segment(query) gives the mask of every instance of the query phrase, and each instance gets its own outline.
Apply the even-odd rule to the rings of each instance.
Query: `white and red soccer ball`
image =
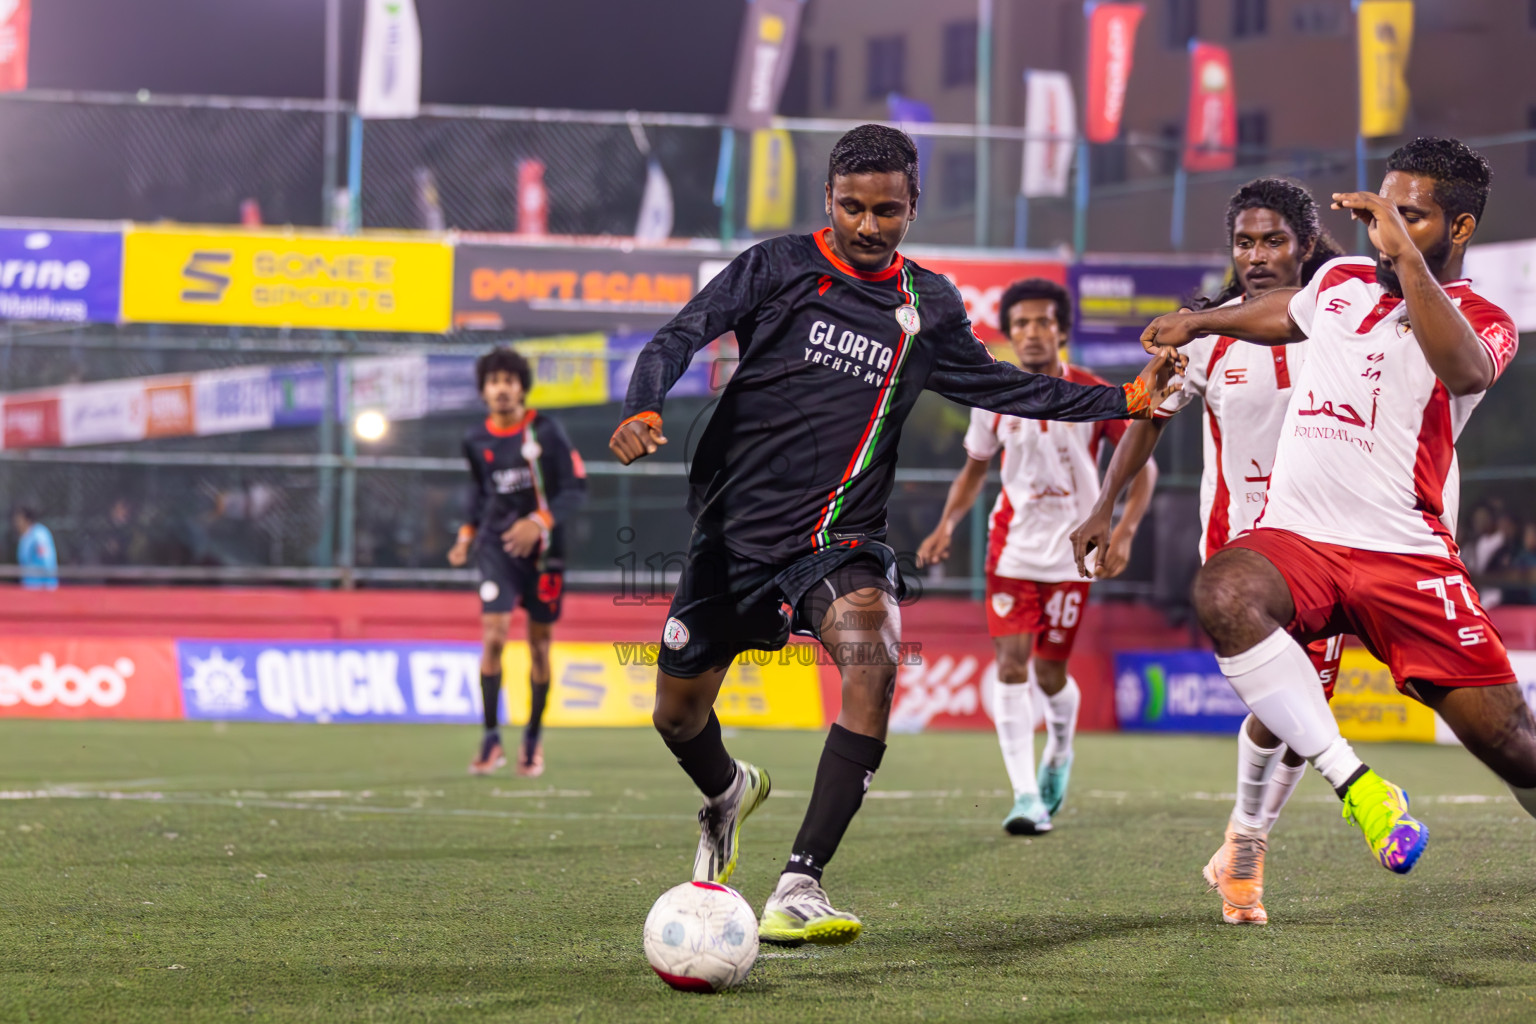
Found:
[[[643,931],[643,945],[649,963],[658,976],[675,989],[697,992],[715,992],[738,985],[746,978],[759,952],[757,919],[749,903],[733,888],[710,882],[688,882],[670,889],[657,900],[647,917]]]

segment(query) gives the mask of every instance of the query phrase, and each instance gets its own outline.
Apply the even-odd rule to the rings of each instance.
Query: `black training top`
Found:
[[[966,405],[1029,418],[1080,421],[1125,418],[1128,404],[1120,387],[1079,385],[996,361],[973,333],[960,296],[950,280],[896,254],[886,271],[861,272],[834,255],[825,229],[814,235],[783,236],[757,244],[740,254],[653,337],[640,354],[628,390],[623,416],[661,412],[665,395],[698,350],[727,331],[735,331],[741,357],[692,453],[689,508],[699,528],[742,557],[776,563],[792,561],[850,535],[883,537],[901,427],[925,387]]]
[[[508,429],[497,429],[489,419],[466,431],[462,447],[474,482],[467,509],[467,523],[476,529],[483,543],[492,543],[517,520],[543,511],[546,524],[552,523],[549,545],[542,555],[557,558],[563,556],[565,522],[586,499],[585,469],[581,459],[558,422],[547,415],[530,409],[519,423]]]

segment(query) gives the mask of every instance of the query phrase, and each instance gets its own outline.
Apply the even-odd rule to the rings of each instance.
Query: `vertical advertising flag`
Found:
[[[750,131],[769,127],[778,105],[790,68],[798,33],[801,0],[748,0],[737,55],[729,112],[731,126],[740,130]]]
[[[1402,130],[1408,109],[1409,97],[1406,74],[1413,34],[1413,3],[1409,0],[1357,0],[1358,59],[1360,98],[1360,135],[1367,138],[1399,134]]]
[[[1234,166],[1237,135],[1235,93],[1230,55],[1224,46],[1190,40],[1190,90],[1183,164],[1185,170],[1193,172],[1226,170]]]
[[[517,193],[516,230],[519,235],[543,236],[548,234],[548,192],[545,180],[546,165],[541,159],[521,159],[517,166]]]
[[[420,113],[421,37],[414,0],[367,0],[358,95],[358,114],[365,118],[414,118]]]
[[[1065,72],[1028,70],[1024,74],[1026,89],[1025,143],[1023,150],[1021,193],[1024,197],[1063,196],[1067,194],[1070,169],[1073,155],[1076,115],[1071,79]]]
[[[748,229],[755,232],[786,230],[792,226],[795,209],[795,156],[792,138],[786,130],[767,129],[757,131],[752,134],[747,221]]]
[[[1101,143],[1113,141],[1119,133],[1128,82],[1132,67],[1136,34],[1145,9],[1141,3],[1110,3],[1089,1],[1084,7],[1088,22],[1088,46],[1085,127],[1088,142]]]
[[[0,92],[20,91],[26,89],[29,43],[30,0],[0,0]]]
[[[893,92],[887,95],[888,119],[904,130],[910,125],[931,123],[935,120],[931,105]],[[918,135],[915,140],[918,156],[918,175],[920,188],[926,179],[927,169],[931,166],[934,140],[932,135]]]

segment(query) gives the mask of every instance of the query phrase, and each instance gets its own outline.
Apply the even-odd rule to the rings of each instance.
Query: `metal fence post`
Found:
[[[342,589],[355,589],[356,582],[353,572],[355,565],[356,527],[355,519],[357,510],[356,499],[357,470],[356,461],[356,440],[352,427],[352,376],[350,360],[345,358],[341,363],[339,377],[340,381],[342,417],[341,430],[342,463],[339,520],[339,548],[337,564],[341,571],[340,578]]]

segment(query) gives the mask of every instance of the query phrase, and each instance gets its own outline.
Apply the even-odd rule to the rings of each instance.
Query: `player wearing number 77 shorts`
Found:
[[[969,459],[950,489],[939,523],[918,549],[918,566],[934,564],[948,556],[953,530],[977,500],[992,458],[1002,452],[1002,489],[991,513],[986,568],[986,615],[996,651],[997,686],[993,714],[1015,801],[1002,824],[1013,835],[1036,835],[1052,830],[1051,818],[1064,802],[1073,756],[1073,737],[1082,694],[1067,669],[1090,584],[1078,577],[1068,533],[1093,505],[1099,493],[1098,459],[1104,440],[1117,445],[1127,428],[1126,419],[1072,424],[1031,419],[974,409],[963,443]],[[1065,363],[1059,355],[1071,324],[1071,299],[1061,284],[1036,277],[1011,284],[999,301],[1000,325],[1024,370],[1084,384],[1103,384],[1097,376]],[[1156,479],[1156,464],[1147,461],[1131,483],[1125,513],[1108,546],[1099,576],[1115,576],[1125,568],[1136,529],[1148,506]],[[1044,709],[1048,735],[1037,776],[1033,765],[1036,689]]]
[[[1284,421],[1266,505],[1258,525],[1209,558],[1195,581],[1194,606],[1214,642],[1222,671],[1257,719],[1324,775],[1384,868],[1407,873],[1427,846],[1428,829],[1410,815],[1407,794],[1366,767],[1341,736],[1305,652],[1294,643],[1351,631],[1388,666],[1400,690],[1436,710],[1470,751],[1500,776],[1526,810],[1536,816],[1536,723],[1520,692],[1502,640],[1480,605],[1453,539],[1459,491],[1455,441],[1475,407],[1513,358],[1518,340],[1509,314],[1481,297],[1461,275],[1464,255],[1486,203],[1491,176],[1487,160],[1458,140],[1419,138],[1391,154],[1380,191],[1334,194],[1334,206],[1365,222],[1378,259],[1344,257],[1327,263],[1301,290],[1278,289],[1243,305],[1159,317],[1142,335],[1146,347],[1181,346],[1213,332],[1273,346],[1307,338],[1308,353]]]

